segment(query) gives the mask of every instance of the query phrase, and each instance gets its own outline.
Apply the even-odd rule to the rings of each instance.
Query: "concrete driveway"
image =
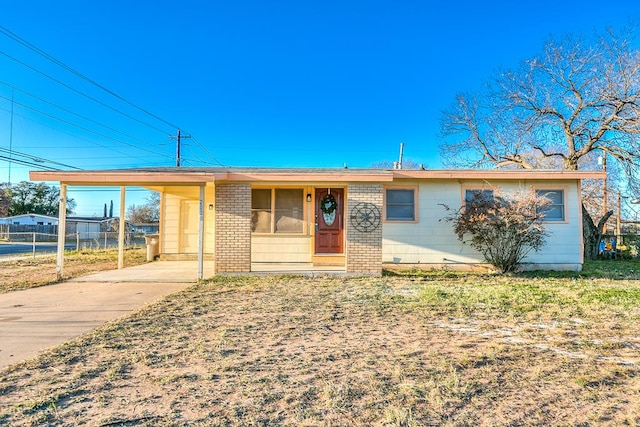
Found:
[[[33,357],[45,349],[56,346],[81,335],[109,321],[122,316],[139,307],[190,286],[197,275],[197,266],[194,262],[195,272],[191,269],[192,265],[182,264],[183,268],[188,267],[186,271],[179,268],[179,264],[158,262],[136,267],[93,274],[77,279],[54,285],[0,294],[0,369],[10,365]]]

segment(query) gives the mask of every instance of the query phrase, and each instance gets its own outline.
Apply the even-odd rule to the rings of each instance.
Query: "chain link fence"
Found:
[[[55,253],[57,250],[57,245],[58,237],[57,233],[47,233],[35,231],[28,232],[24,231],[10,231],[8,227],[0,227],[0,257],[22,256],[30,254],[35,257],[36,253]],[[65,234],[65,250],[85,250],[89,249],[96,250],[118,247],[119,232],[77,232]],[[124,248],[141,247],[145,245],[145,233],[125,233]]]

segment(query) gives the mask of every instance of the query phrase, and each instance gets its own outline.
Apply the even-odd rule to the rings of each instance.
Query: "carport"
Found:
[[[120,187],[120,209],[119,216],[121,225],[125,220],[126,187],[141,187],[162,193],[169,187],[194,187],[199,189],[197,251],[197,263],[193,266],[197,271],[197,280],[201,280],[204,276],[204,213],[205,187],[214,182],[215,174],[207,171],[183,169],[178,174],[174,170],[150,169],[139,169],[134,172],[129,170],[89,171],[30,171],[30,180],[35,181],[60,182],[59,219],[59,230],[66,230],[67,190],[68,186],[81,187]],[[62,279],[64,270],[64,255],[65,233],[59,231],[57,250],[57,273],[58,279]],[[119,225],[118,246],[118,270],[122,270],[124,266],[125,227]],[[154,270],[150,269],[148,274]]]

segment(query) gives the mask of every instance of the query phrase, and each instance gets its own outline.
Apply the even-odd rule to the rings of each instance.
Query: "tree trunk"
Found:
[[[592,218],[583,204],[582,206],[583,220],[584,258],[586,260],[593,260],[597,259],[599,251],[599,243],[602,238],[604,226],[606,222],[613,213],[612,210],[607,212],[599,221],[596,226]]]

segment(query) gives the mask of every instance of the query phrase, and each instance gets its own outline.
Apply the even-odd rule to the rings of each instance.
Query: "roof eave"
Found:
[[[598,179],[604,179],[607,173],[603,171],[578,171],[556,170],[526,170],[520,169],[518,170],[393,170],[393,177],[396,179],[483,179],[517,179],[521,180],[540,179],[585,179],[589,178]]]

